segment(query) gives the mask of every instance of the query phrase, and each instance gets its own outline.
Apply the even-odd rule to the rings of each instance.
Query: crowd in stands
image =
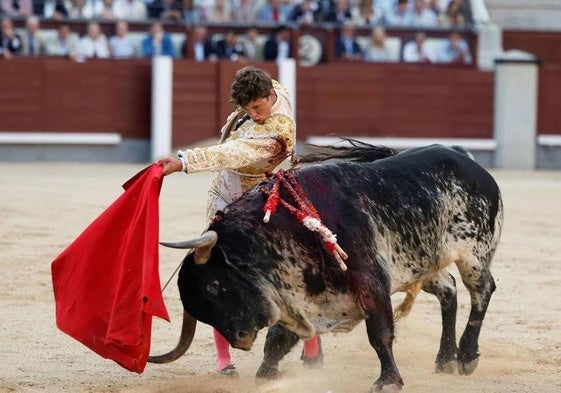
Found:
[[[27,55],[67,56],[74,59],[150,57],[159,54],[192,59],[199,61],[216,59],[271,61],[294,56],[289,26],[305,24],[331,23],[341,27],[341,33],[335,44],[335,57],[341,59],[380,62],[395,61],[422,62],[471,63],[472,59],[466,42],[456,30],[466,26],[464,0],[39,0],[0,0],[1,29],[0,34],[0,57]],[[241,36],[231,29],[217,37],[210,37],[205,26],[209,23],[238,23],[249,26],[270,25],[279,26],[273,34],[264,40],[256,27],[249,27]],[[398,49],[397,56],[385,29],[400,27],[419,30],[413,39]],[[438,47],[427,45],[423,29],[451,28],[451,36]],[[192,38],[178,45],[165,27],[175,23],[193,27]],[[59,20],[58,33],[47,38],[38,35],[41,20]],[[127,22],[150,22],[150,30],[132,39]],[[69,21],[87,21],[87,28],[82,36],[70,29]],[[356,27],[372,29],[371,37],[360,42],[355,35]],[[114,29],[111,36],[104,35],[98,21],[114,21]],[[15,18],[27,18],[25,29],[17,31],[11,21]]]

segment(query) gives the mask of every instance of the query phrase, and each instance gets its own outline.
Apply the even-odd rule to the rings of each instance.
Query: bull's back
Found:
[[[318,210],[323,221],[338,237],[340,244],[349,248],[349,268],[355,263],[359,269],[366,269],[368,264],[388,263],[392,276],[399,282],[405,282],[437,271],[454,260],[461,249],[466,245],[471,249],[488,254],[477,256],[490,261],[498,240],[502,223],[502,205],[498,186],[489,173],[472,159],[467,151],[436,145],[409,150],[388,158],[370,163],[338,163],[306,168],[297,173],[297,178]],[[383,257],[375,260],[375,254]]]

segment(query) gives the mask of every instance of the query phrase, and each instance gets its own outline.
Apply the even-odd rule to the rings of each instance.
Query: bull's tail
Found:
[[[348,144],[337,146],[332,145],[326,146],[322,146],[310,144],[306,144],[303,146],[311,152],[297,157],[297,164],[316,163],[331,160],[342,160],[358,162],[370,162],[389,157],[395,155],[397,152],[385,146],[377,146],[349,138],[340,137],[341,141],[346,142]]]

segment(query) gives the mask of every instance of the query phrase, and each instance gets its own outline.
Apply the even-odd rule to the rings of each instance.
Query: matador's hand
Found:
[[[172,173],[182,171],[183,165],[181,160],[177,158],[170,157],[166,157],[159,160],[158,161],[162,166],[164,176],[168,175]]]

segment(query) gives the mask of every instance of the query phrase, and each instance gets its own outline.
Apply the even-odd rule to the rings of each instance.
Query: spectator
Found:
[[[189,25],[196,25],[202,22],[207,21],[207,14],[205,8],[199,5],[198,1],[194,0],[182,0],[182,20],[184,24]]]
[[[29,16],[26,21],[26,31],[22,38],[23,44],[23,54],[26,56],[40,56],[44,55],[45,46],[44,40],[40,37],[38,33],[40,24],[38,16]]]
[[[14,31],[13,24],[12,20],[7,17],[3,17],[0,21],[0,55],[9,60],[12,56],[21,54],[23,49],[23,44],[21,36]]]
[[[118,20],[115,25],[115,35],[109,38],[109,46],[111,57],[120,59],[129,58],[136,56],[137,48],[134,42],[130,37],[128,33],[129,33],[128,22],[125,20]]]
[[[384,14],[384,15],[388,15],[389,13],[393,12],[397,5],[397,0],[375,0],[376,2],[376,7],[380,9]]]
[[[363,60],[363,54],[360,46],[355,38],[355,28],[354,24],[349,22],[342,27],[342,31],[340,36],[336,39],[335,56],[336,58],[350,60]]]
[[[257,14],[257,22],[274,23],[283,23],[288,20],[288,16],[290,12],[290,7],[285,3],[280,0],[266,0],[266,2],[258,9]]]
[[[431,9],[429,7],[427,0],[414,0],[414,8],[412,14],[412,19],[411,26],[421,28],[434,28],[438,26],[438,18],[436,13]]]
[[[69,11],[72,7],[72,3],[67,0],[46,0],[43,5],[43,17],[47,19],[51,19],[57,21],[61,21],[65,19],[69,16]]]
[[[377,6],[377,2],[374,0],[361,0],[357,13],[353,15],[353,21],[356,25],[361,26],[375,26],[380,25],[384,23],[384,13],[383,9]]]
[[[293,57],[291,41],[291,37],[290,30],[286,26],[282,25],[277,29],[275,34],[270,37],[265,43],[264,50],[264,61],[278,61],[284,59]]]
[[[4,14],[10,17],[25,17],[33,15],[33,6],[31,0],[0,0],[0,14]]]
[[[378,26],[373,30],[370,44],[365,52],[365,60],[371,62],[387,62],[396,61],[392,57],[391,53],[387,46],[386,41],[386,32],[385,28],[381,26]]]
[[[429,63],[433,63],[437,62],[437,58],[436,53],[430,49],[426,43],[426,36],[424,32],[417,32],[415,35],[414,40],[409,41],[404,45],[403,54],[403,61],[406,62]]]
[[[95,17],[101,13],[103,7],[101,1],[87,0],[72,0],[72,6],[69,11],[69,18],[74,19],[91,19]]]
[[[450,0],[429,0],[429,5],[432,10],[439,16],[445,13],[448,7]]]
[[[207,17],[208,21],[215,23],[227,23],[232,21],[232,17],[228,6],[225,0],[215,0],[214,6],[207,10]]]
[[[215,50],[216,54],[219,59],[227,59],[232,61],[236,61],[240,60],[240,57],[243,57],[243,46],[239,43],[238,39],[238,35],[232,30],[227,30],[225,33],[224,38],[216,42]]]
[[[245,58],[252,61],[264,61],[264,47],[259,41],[259,33],[256,27],[250,27],[246,32],[243,38],[242,42],[244,54]]]
[[[398,0],[397,5],[391,11],[387,13],[385,21],[387,26],[397,27],[408,27],[412,26],[413,21],[412,20],[413,16],[408,4],[408,0]]]
[[[449,36],[449,38],[445,41],[440,49],[438,57],[439,62],[453,64],[472,64],[472,58],[468,44],[465,40],[461,38],[460,32],[456,31],[452,31]]]
[[[193,31],[193,39],[189,41],[189,37],[187,36],[182,47],[182,53],[184,58],[192,58],[198,62],[209,60],[216,61],[217,57],[212,42],[208,36],[207,28],[203,26],[196,26]]]
[[[79,41],[77,34],[72,32],[68,24],[64,23],[64,24],[59,25],[57,35],[55,38],[46,41],[45,48],[45,54],[48,56],[66,57],[74,60],[77,54]]]
[[[153,17],[164,21],[181,22],[183,18],[182,5],[181,0],[156,0],[153,4],[153,11],[155,14]]]
[[[118,19],[114,11],[114,4],[113,0],[101,0],[102,5],[98,15],[97,13],[97,18],[105,20],[114,20]]]
[[[164,28],[161,22],[157,21],[152,24],[148,35],[143,39],[141,44],[142,50],[142,55],[145,57],[151,57],[160,55],[165,56],[175,57],[175,49],[170,34],[165,32]]]
[[[147,17],[147,8],[145,3],[141,0],[114,0],[114,6],[113,10],[115,16],[119,19],[130,21],[144,21]]]
[[[340,24],[343,25],[353,20],[353,16],[352,14],[351,7],[348,0],[336,0],[335,5],[325,16],[324,20],[327,22]]]
[[[108,41],[105,35],[101,30],[99,23],[95,22],[89,22],[87,26],[87,34],[80,39],[78,47],[78,59],[95,58],[109,58],[110,56]]]
[[[256,13],[255,8],[251,2],[251,0],[240,0],[238,5],[232,8],[232,21],[237,22],[248,24],[254,23],[256,20]]]
[[[300,3],[295,5],[292,9],[289,15],[289,20],[301,24],[308,25],[312,25],[317,22],[321,19],[319,6],[316,0],[304,0]]]
[[[441,21],[441,26],[449,28],[461,28],[465,27],[465,20],[462,0],[451,0]]]

